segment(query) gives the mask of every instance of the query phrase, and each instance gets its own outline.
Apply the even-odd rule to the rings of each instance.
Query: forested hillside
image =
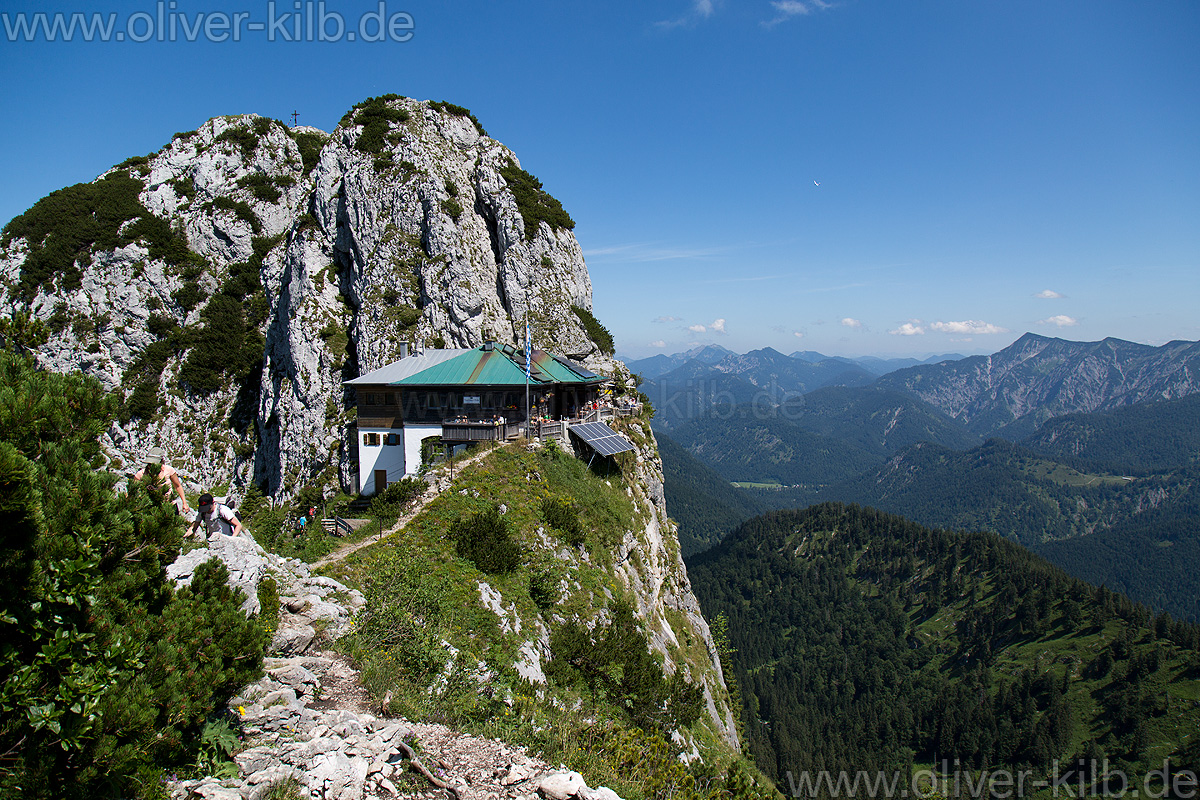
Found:
[[[1200,623],[1200,490],[1200,475],[1192,471],[1188,490],[1171,503],[1146,511],[1107,530],[1085,537],[1047,543],[1033,547],[1035,552],[1078,577],[1123,593],[1154,608],[1166,610],[1178,617]]]
[[[1186,759],[1195,749],[1200,723],[1200,628],[1151,613],[1118,594],[1076,580],[1015,544],[992,534],[935,531],[892,515],[853,506],[823,504],[806,510],[772,513],[743,524],[718,546],[688,560],[689,574],[707,616],[728,619],[732,663],[744,705],[750,749],[762,770],[779,778],[809,770],[908,769],[923,762],[959,759],[963,768],[1027,767],[1043,773],[1055,759],[1108,757],[1111,766],[1143,771],[1170,754]]]
[[[717,543],[730,530],[746,519],[773,508],[765,502],[764,493],[738,489],[708,466],[694,457],[667,435],[659,433],[656,437],[663,461],[665,493],[668,513],[677,522],[681,552],[684,557],[700,552]]]
[[[1034,434],[1021,441],[1021,445],[1048,457],[1089,468],[1127,474],[1161,471],[1200,463],[1200,395],[1192,395],[1184,398],[1137,405],[1102,413],[1066,415],[1052,419]]]
[[[779,408],[762,406],[717,406],[707,414],[671,429],[668,434],[695,456],[703,460],[730,481],[799,485],[814,488],[849,478],[881,464],[883,457],[847,441],[807,431],[782,415]]]
[[[980,447],[962,453],[926,443],[903,451],[879,470],[828,488],[821,499],[854,502],[899,514],[922,524],[973,530],[992,530],[1029,546],[1047,541],[1087,535],[1133,517],[1147,509],[1175,503],[1190,487],[1195,479],[1187,472],[1150,475],[1134,479],[1102,473],[1084,473],[995,438]]]

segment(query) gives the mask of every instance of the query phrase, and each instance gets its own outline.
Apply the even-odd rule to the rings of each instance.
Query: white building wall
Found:
[[[387,479],[389,483],[401,480],[406,475],[406,451],[404,431],[388,428],[360,428],[358,432],[359,468],[359,483],[361,495],[368,496],[375,494],[377,490],[375,484],[375,470],[382,469],[387,470]],[[391,445],[386,444],[389,433],[396,437],[397,444]],[[378,444],[368,444],[372,435],[377,437]],[[417,466],[419,466],[419,450]]]
[[[404,436],[404,455],[408,470],[406,475],[415,475],[421,466],[421,443],[423,439],[433,436],[442,436],[442,424],[415,424],[409,423],[404,426],[403,432]]]

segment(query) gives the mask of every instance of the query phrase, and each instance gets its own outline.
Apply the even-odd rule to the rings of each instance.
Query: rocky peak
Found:
[[[106,442],[117,468],[134,465],[149,446],[158,443],[195,486],[264,484],[272,495],[285,496],[312,482],[351,485],[345,429],[350,401],[341,382],[398,358],[400,345],[470,347],[489,339],[517,344],[529,319],[535,345],[579,359],[604,372],[622,371],[589,338],[579,314],[591,312],[591,285],[570,217],[506,147],[488,136],[470,113],[456,106],[389,95],[355,105],[331,134],[254,115],[219,117],[176,137],[156,153],[127,160],[91,182],[57,191],[8,224],[0,241],[0,311],[32,321],[27,342],[43,366],[56,371],[83,370],[124,395],[123,415]]]

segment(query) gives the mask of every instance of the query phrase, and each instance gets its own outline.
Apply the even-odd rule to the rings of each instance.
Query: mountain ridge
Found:
[[[290,497],[309,484],[353,490],[353,444],[346,432],[353,400],[341,382],[400,357],[400,345],[473,347],[488,339],[516,344],[528,310],[535,345],[579,359],[604,374],[627,374],[592,341],[573,307],[591,313],[591,282],[569,217],[504,145],[486,136],[464,108],[386,94],[355,105],[332,133],[286,125],[257,115],[218,117],[174,138],[158,152],[129,159],[92,181],[55,192],[6,225],[0,244],[0,308],[13,322],[5,339],[20,340],[51,371],[80,369],[125,396],[123,415],[107,434],[106,447],[118,468],[134,464],[156,443],[195,485],[261,485],[272,497]]]
[[[1200,391],[1200,342],[1172,342],[1157,348],[1110,337],[1098,342],[1078,342],[1026,333],[1008,347],[989,356],[973,356],[954,362],[908,368],[880,377],[879,384],[910,393],[966,425],[973,433],[983,436],[1004,432],[1010,438],[1025,436],[1050,418],[1073,412],[1107,410],[1152,399],[1173,399]]]

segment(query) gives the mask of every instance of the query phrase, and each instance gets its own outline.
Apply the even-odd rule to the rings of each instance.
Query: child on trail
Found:
[[[209,493],[205,493],[200,496],[198,504],[198,513],[189,531],[189,535],[193,535],[202,522],[205,527],[205,539],[209,538],[215,533],[221,533],[228,536],[240,536],[243,530],[243,525],[231,509],[222,503],[215,502],[213,495]]]
[[[152,481],[153,485],[168,484],[178,495],[179,501],[173,501],[178,514],[187,514],[190,510],[178,472],[166,461],[163,448],[155,446],[150,449],[145,458],[145,466],[134,475],[134,479],[140,481],[147,473],[155,475]]]

